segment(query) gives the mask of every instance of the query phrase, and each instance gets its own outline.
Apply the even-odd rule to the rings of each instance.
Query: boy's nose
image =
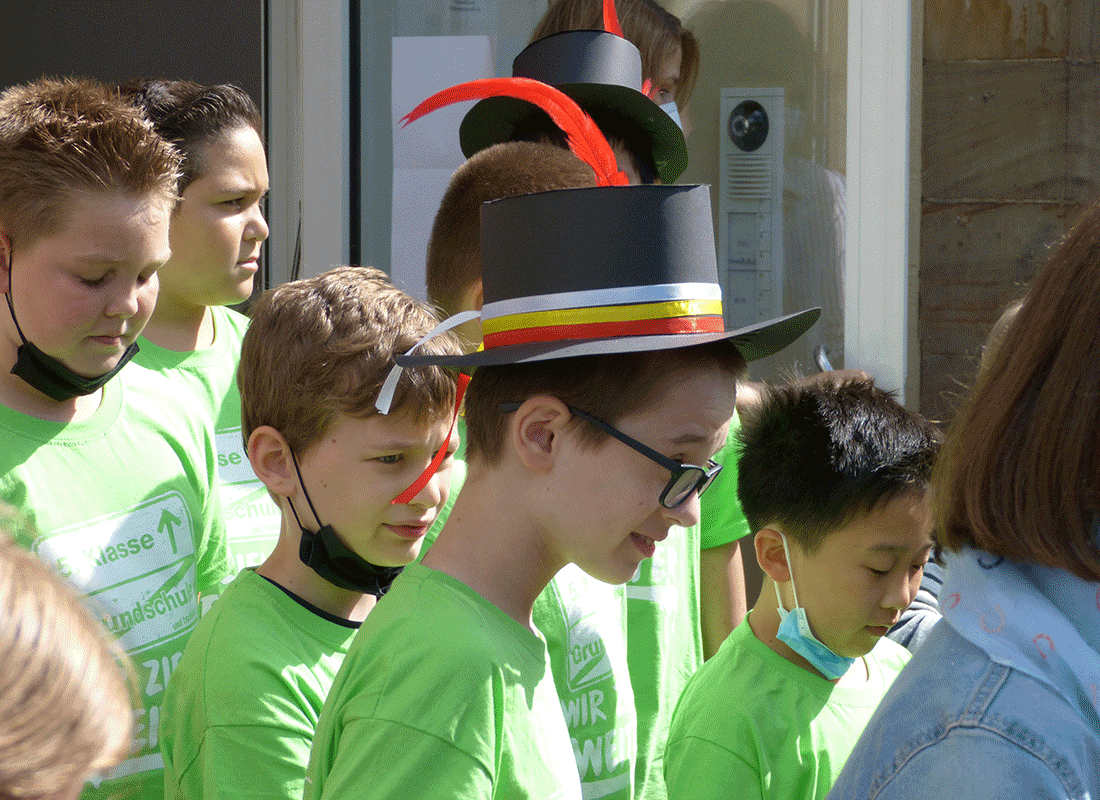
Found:
[[[107,316],[114,316],[126,318],[132,317],[137,313],[140,306],[140,293],[144,287],[134,284],[128,284],[113,295],[106,309]]]
[[[700,518],[700,500],[697,492],[693,492],[685,501],[675,508],[668,508],[660,506],[660,513],[667,519],[672,520],[674,524],[687,528],[696,525]]]
[[[258,203],[245,228],[245,239],[252,241],[265,241],[269,235],[269,227]]]
[[[906,572],[892,583],[881,604],[883,608],[891,608],[902,612],[909,607],[915,597],[921,578],[920,571],[914,577]]]

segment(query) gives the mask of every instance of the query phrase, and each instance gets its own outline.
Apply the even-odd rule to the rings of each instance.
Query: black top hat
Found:
[[[687,150],[683,132],[672,118],[639,89],[643,85],[641,54],[631,42],[615,34],[596,30],[557,32],[531,43],[514,59],[512,76],[530,78],[554,86],[570,97],[590,115],[602,129],[621,130],[625,123],[649,144],[657,174],[665,184],[674,182],[687,166]],[[545,112],[525,101],[510,97],[492,97],[479,101],[465,116],[459,128],[460,146],[466,158],[493,144],[509,141],[518,126]]]
[[[409,355],[396,357],[399,365],[487,366],[589,355],[672,349],[728,339],[748,362],[781,350],[809,329],[821,314],[818,307],[734,330],[725,331],[716,261],[709,187],[688,185],[648,185],[581,188],[521,195],[483,204],[481,216],[481,255],[484,302],[482,310],[483,350],[453,356]]]

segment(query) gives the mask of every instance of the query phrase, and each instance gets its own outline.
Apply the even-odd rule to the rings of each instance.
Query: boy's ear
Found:
[[[247,443],[247,456],[256,475],[272,493],[284,497],[292,495],[297,491],[298,485],[291,458],[291,450],[283,435],[271,426],[260,426],[252,431]]]
[[[774,581],[778,583],[783,583],[790,580],[790,572],[782,537],[779,531],[773,527],[766,527],[755,533],[754,542],[757,560],[762,570]]]
[[[543,473],[551,467],[558,453],[564,432],[571,415],[565,404],[558,398],[546,395],[538,395],[528,398],[512,416],[508,430],[510,440],[522,464],[534,473]]]
[[[481,277],[478,277],[463,290],[460,297],[460,310],[473,310],[480,311],[483,306],[483,283]]]

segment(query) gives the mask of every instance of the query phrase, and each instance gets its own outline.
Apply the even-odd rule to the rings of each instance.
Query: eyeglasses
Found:
[[[660,495],[659,502],[664,507],[672,509],[677,508],[689,499],[692,494],[696,492],[701,495],[711,484],[722,469],[722,465],[708,459],[706,468],[687,464],[665,456],[586,412],[567,405],[570,412],[593,425],[671,472],[671,476]],[[499,407],[502,412],[509,413],[517,411],[521,404],[517,402],[502,403]]]

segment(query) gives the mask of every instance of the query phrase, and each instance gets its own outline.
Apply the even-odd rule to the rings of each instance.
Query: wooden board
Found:
[[[922,214],[920,287],[918,326],[921,350],[920,411],[931,418],[950,420],[962,387],[970,385],[987,333],[1007,303],[1022,293],[1056,242],[1081,209],[1079,205],[1017,203],[1001,204],[925,204]]]
[[[1100,195],[1100,64],[1094,61],[1086,63],[1069,63],[1067,133],[1067,177],[1066,188],[1067,198],[1081,203]],[[1094,21],[1100,25],[1100,9]],[[1100,4],[1091,3],[1095,9]]]
[[[924,76],[922,155],[922,197],[934,200],[967,199],[1061,200],[1065,197],[1068,64],[1058,61],[962,62],[925,65]]]
[[[1071,7],[1079,0],[924,0],[924,58],[926,62],[983,59],[1014,59],[1053,58],[1065,56],[1070,49],[1070,25]]]

